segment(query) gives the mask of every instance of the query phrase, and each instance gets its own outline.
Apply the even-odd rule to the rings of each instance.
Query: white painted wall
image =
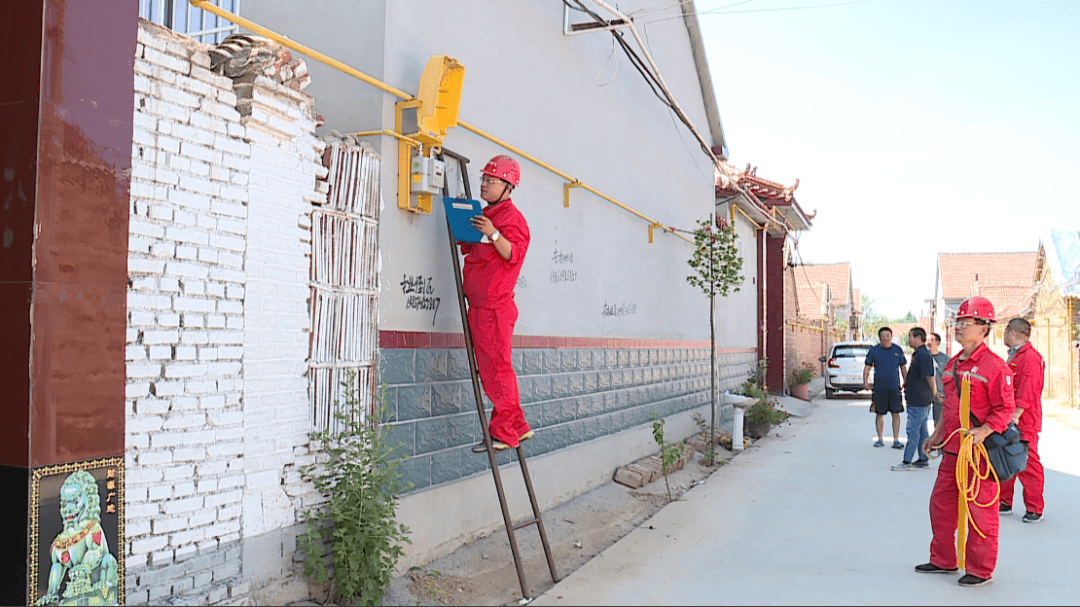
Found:
[[[733,223],[737,236],[736,242],[743,260],[742,272],[743,280],[739,291],[717,301],[718,310],[717,319],[719,348],[754,348],[758,347],[757,316],[757,262],[755,229],[753,224],[740,213],[736,211]],[[730,220],[730,202],[716,206],[721,216]]]
[[[425,0],[404,3],[370,2],[362,9],[349,0],[325,1],[306,4],[303,11],[277,3],[244,5],[247,17],[325,52],[341,49],[340,59],[409,93],[416,92],[422,69],[431,55],[448,54],[467,66],[460,118],[534,155],[662,223],[688,229],[713,210],[712,164],[688,131],[655,96],[623,55],[616,78],[601,88],[613,71],[610,34],[567,37],[562,34],[562,3],[533,0],[511,3],[490,0],[466,5]],[[534,164],[523,162],[523,183],[513,198],[530,223],[533,239],[516,296],[521,312],[517,334],[682,339],[708,339],[707,302],[685,283],[692,244],[660,232],[649,245],[647,223],[581,189],[572,192],[570,209],[563,209],[563,179]],[[372,140],[382,153],[384,194],[388,207],[381,220],[383,285],[380,328],[394,330],[457,332],[460,326],[443,215],[417,216],[395,209],[397,141],[384,137]],[[686,27],[680,17],[643,26],[655,59],[674,94],[699,130],[708,126]],[[312,86],[324,108],[349,98],[356,111],[328,114],[328,127],[343,131],[393,127],[393,97],[370,86],[359,93],[339,78]],[[479,195],[476,175],[488,158],[505,150],[459,127],[449,133],[445,146],[472,159],[474,197]],[[441,304],[437,314],[406,309],[406,297],[399,284],[404,275],[431,277]],[[373,99],[382,100],[382,125],[373,125],[363,113]],[[616,317],[601,315],[605,304],[632,306],[635,313]],[[573,269],[575,281],[551,283],[551,271]],[[573,265],[552,263],[554,251],[574,255]],[[661,1],[619,3],[624,12]],[[381,53],[369,41],[383,39]]]

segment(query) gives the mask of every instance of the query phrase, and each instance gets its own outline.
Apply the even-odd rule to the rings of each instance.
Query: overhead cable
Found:
[[[723,9],[744,4],[754,0],[744,0],[744,1],[729,5],[695,13],[697,16],[708,15],[722,15],[756,13],[827,8],[866,2],[870,0],[850,0],[828,4],[786,7],[779,7],[728,11]],[[669,16],[640,20],[644,23],[655,23],[683,17],[681,16]]]

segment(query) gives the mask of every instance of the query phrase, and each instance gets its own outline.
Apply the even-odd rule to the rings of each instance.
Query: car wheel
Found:
[[[826,399],[834,399],[836,396],[836,391],[833,389],[826,387],[825,391]]]

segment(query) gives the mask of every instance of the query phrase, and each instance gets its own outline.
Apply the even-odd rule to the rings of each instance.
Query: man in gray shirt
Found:
[[[950,359],[948,355],[939,351],[941,340],[940,335],[936,332],[931,334],[930,339],[927,345],[934,363],[934,367],[937,387],[937,397],[933,402],[933,417],[935,426],[939,425],[942,412],[944,394],[943,383],[943,373]]]

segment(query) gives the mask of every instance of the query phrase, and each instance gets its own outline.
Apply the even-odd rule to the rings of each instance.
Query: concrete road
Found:
[[[928,499],[936,473],[936,460],[929,470],[894,472],[888,468],[901,461],[902,451],[871,446],[876,437],[867,399],[825,400],[822,394],[815,399],[812,414],[775,429],[771,435],[710,476],[706,483],[691,491],[537,599],[536,605],[650,605],[841,604],[954,605],[1077,604],[1080,600],[1080,577],[1075,566],[1080,534],[1080,433],[1049,419],[1045,422],[1041,444],[1047,475],[1045,519],[1039,524],[1022,524],[1023,504],[1013,504],[1018,513],[1002,519],[999,560],[992,585],[964,589],[955,583],[961,574],[931,575],[914,573],[913,566],[928,561],[930,538]]]

